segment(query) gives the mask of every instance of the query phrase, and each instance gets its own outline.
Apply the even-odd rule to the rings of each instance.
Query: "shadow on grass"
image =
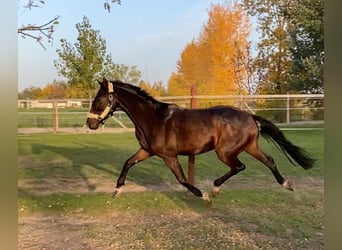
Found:
[[[23,180],[29,179],[31,189],[43,189],[50,185],[49,189],[53,192],[53,186],[57,182],[61,185],[70,185],[70,191],[72,194],[72,189],[76,182],[85,184],[89,193],[97,189],[96,183],[101,184],[100,181],[112,182],[113,190],[124,163],[136,151],[130,148],[111,146],[99,143],[95,147],[85,143],[74,142],[75,146],[57,146],[40,143],[35,143],[31,145],[32,153],[37,160],[33,163],[31,162],[28,167],[20,166],[20,170],[24,176]],[[155,186],[160,185],[167,186],[171,180],[172,185],[178,184],[173,175],[160,158],[155,156],[140,163],[136,164],[129,172],[126,182],[133,182],[138,185],[145,186]]]
[[[21,171],[25,171],[25,178],[30,180],[30,190],[34,189],[39,192],[44,193],[44,189],[49,188],[50,193],[57,192],[62,185],[69,193],[78,193],[77,187],[80,183],[85,186],[88,192],[92,192],[97,191],[97,186],[106,182],[110,183],[112,189],[108,192],[113,192],[118,177],[124,163],[136,150],[134,147],[125,147],[107,144],[99,142],[94,146],[86,142],[73,142],[71,146],[58,146],[41,143],[34,143],[31,145],[32,153],[38,161],[28,167],[21,167]],[[132,182],[149,190],[158,191],[168,191],[183,190],[185,193],[187,189],[179,184],[170,170],[159,157],[155,156],[137,164],[129,170],[124,189]],[[213,180],[223,175],[228,168],[217,160],[215,153],[205,155],[205,160],[201,161],[199,156],[196,162],[196,186],[204,192],[210,192],[212,187]],[[186,174],[187,170],[186,165],[187,158],[183,157],[180,161]],[[246,174],[247,178],[255,178],[256,173],[250,169]],[[265,171],[267,175],[271,176],[267,169],[260,168]],[[236,181],[237,177],[233,177],[233,182]],[[226,184],[229,186],[229,180]],[[199,197],[194,198],[201,200]]]
[[[106,136],[93,138],[85,137],[71,137],[66,141],[63,137],[53,138],[47,137],[50,141],[36,141],[27,144],[26,152],[30,152],[33,161],[23,164],[19,168],[19,176],[24,176],[18,180],[30,182],[29,185],[19,186],[27,192],[35,189],[44,193],[44,189],[49,188],[50,193],[59,193],[62,187],[67,193],[96,192],[104,192],[103,188],[99,191],[98,187],[105,183],[109,189],[108,193],[113,191],[124,162],[140,148],[133,136],[113,137],[113,141]],[[155,156],[135,165],[128,173],[126,184],[132,182],[149,190],[158,191],[171,191],[180,190],[187,192],[185,188],[179,184],[173,174],[159,157]],[[241,159],[246,165],[247,169],[224,184],[228,189],[234,185],[240,188],[244,181],[255,187],[262,187],[266,183],[269,188],[276,182],[269,170],[253,158],[242,154]],[[201,156],[196,157],[196,186],[203,191],[210,192],[213,180],[223,175],[228,170],[226,166],[218,160],[215,153],[211,152]],[[317,173],[311,171],[306,173],[303,169],[290,166],[286,167],[289,163],[279,152],[275,153],[273,145],[262,145],[276,156],[281,156],[282,158],[275,158],[285,176],[303,176]],[[186,174],[187,157],[183,158],[179,158]],[[83,188],[81,192],[78,188],[81,183]],[[65,144],[60,147],[60,143]],[[200,198],[194,197],[200,201]]]

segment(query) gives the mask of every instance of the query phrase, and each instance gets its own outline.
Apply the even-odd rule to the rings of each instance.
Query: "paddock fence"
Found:
[[[281,95],[217,95],[213,96],[197,95],[176,96],[156,97],[157,100],[178,105],[185,108],[205,108],[218,105],[232,105],[248,112],[262,116],[278,124],[313,123],[324,123],[324,94],[285,94]],[[121,111],[115,112],[113,117],[107,120],[105,124],[98,131],[91,131],[85,127],[86,115],[92,103],[92,99],[39,99],[41,100],[18,99],[18,133],[26,133],[45,132],[50,133],[65,132],[78,133],[111,132],[134,131],[134,126],[131,121],[125,113]]]

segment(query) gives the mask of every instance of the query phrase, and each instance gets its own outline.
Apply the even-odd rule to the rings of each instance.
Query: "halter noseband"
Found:
[[[93,118],[99,121],[99,122],[105,118],[107,116],[111,109],[113,104],[113,95],[114,91],[113,86],[109,80],[108,83],[108,91],[109,95],[108,98],[109,102],[105,109],[103,111],[100,115],[90,112],[88,112],[87,117],[88,118]]]

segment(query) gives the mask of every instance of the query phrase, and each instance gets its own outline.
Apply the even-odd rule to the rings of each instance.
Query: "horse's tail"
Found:
[[[293,144],[288,140],[286,138],[281,130],[274,124],[268,120],[262,117],[256,115],[252,115],[253,119],[260,123],[260,134],[269,141],[270,138],[272,142],[284,153],[291,163],[295,165],[289,156],[302,167],[306,169],[312,168],[316,160],[310,157],[310,155],[303,149]]]

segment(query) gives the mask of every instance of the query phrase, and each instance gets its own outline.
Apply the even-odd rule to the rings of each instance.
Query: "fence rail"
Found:
[[[311,121],[324,121],[324,94],[286,94],[284,95],[217,95],[213,96],[201,95],[196,96],[192,95],[159,97],[155,99],[169,103],[173,103],[186,108],[190,108],[196,99],[196,107],[201,108],[218,105],[230,105],[238,107],[249,112],[261,115],[277,123],[282,123],[289,124],[294,122]],[[57,132],[62,128],[71,128],[78,129],[84,127],[86,116],[93,99],[74,99],[46,100],[18,100],[18,128],[50,128],[53,132]],[[133,124],[124,112],[119,111],[114,113],[114,116],[105,123],[105,128],[123,128],[133,129]]]

